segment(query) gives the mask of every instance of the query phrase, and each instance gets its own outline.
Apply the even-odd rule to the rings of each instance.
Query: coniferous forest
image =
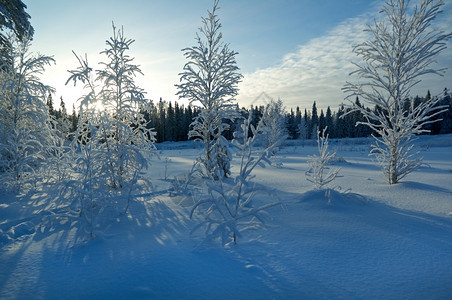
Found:
[[[318,104],[315,100],[311,107],[306,108],[298,107],[285,110],[284,117],[286,124],[286,130],[289,139],[316,139],[317,130],[322,131],[326,128],[330,138],[345,138],[368,137],[373,133],[369,127],[358,123],[365,121],[363,115],[357,111],[351,112],[351,108],[346,105],[340,105],[338,109],[329,107],[325,110],[316,108]],[[155,129],[157,142],[174,141],[187,141],[192,121],[199,114],[199,107],[192,105],[183,106],[176,102],[166,101],[160,98],[157,102],[149,100],[148,107],[143,113],[149,127]],[[443,94],[437,97],[441,98],[437,105],[446,106],[446,110],[439,115],[440,121],[427,125],[425,129],[430,130],[427,134],[432,135],[452,133],[452,100],[451,93],[448,89],[444,89]],[[68,113],[63,98],[61,98],[58,110],[50,93],[47,100],[48,112],[57,119],[69,123],[68,127],[73,132],[77,127],[78,113],[73,105],[72,113]],[[237,108],[244,117],[252,110],[252,123],[255,127],[259,122],[265,110],[265,105]],[[433,97],[428,90],[425,97],[415,96],[414,101],[416,106]],[[231,129],[223,134],[228,139],[232,139],[232,135],[240,121],[231,124]],[[362,106],[357,96],[355,104]],[[411,102],[406,100],[407,106]]]

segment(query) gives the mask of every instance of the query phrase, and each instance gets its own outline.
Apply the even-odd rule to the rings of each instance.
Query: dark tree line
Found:
[[[180,105],[176,102],[174,103],[160,99],[156,104],[151,99],[145,109],[141,108],[147,123],[146,127],[155,129],[157,142],[172,141],[184,141],[188,139],[188,133],[190,129],[190,125],[194,117],[196,117],[199,111],[197,107]],[[74,105],[70,116],[65,107],[65,103],[62,97],[60,99],[60,107],[58,110],[53,107],[55,107],[52,95],[47,96],[47,105],[49,110],[49,114],[57,121],[65,120],[72,132],[76,130],[79,117]]]
[[[351,108],[341,105],[334,112],[329,106],[325,111],[317,108],[317,104],[314,100],[311,109],[297,107],[288,111],[285,117],[288,135],[289,139],[309,139],[316,138],[317,130],[322,131],[325,127],[330,138],[350,138],[370,136],[372,132],[369,127],[362,125],[356,125],[357,122],[365,121],[359,112],[350,112]],[[185,106],[160,99],[156,104],[151,100],[144,112],[148,128],[153,128],[157,134],[157,142],[172,141],[187,141],[188,133],[191,128],[190,125],[199,112],[198,108],[194,106]],[[439,116],[441,121],[426,125],[431,135],[452,133],[452,98],[450,93],[445,89],[438,105],[445,106],[447,110]],[[60,108],[56,111],[51,94],[47,101],[50,113],[56,120],[65,119],[72,132],[77,128],[78,117],[74,105],[72,115],[67,114],[64,99],[60,98]],[[260,105],[248,109],[242,108],[241,113],[245,118],[252,109],[252,124],[256,127],[264,112],[266,106]],[[406,110],[411,104],[411,99],[415,107],[428,99],[432,96],[428,91],[425,97],[418,96],[406,101]],[[238,127],[238,122],[229,122],[231,129],[223,134],[228,139],[232,139],[234,130]],[[362,106],[357,97],[354,104]]]
[[[160,99],[158,103],[149,102],[148,108],[144,111],[144,116],[148,123],[148,128],[154,128],[157,134],[157,142],[172,141],[184,141],[188,139],[188,135],[193,118],[197,116],[199,112],[198,108],[188,105],[190,106],[179,105],[178,102],[173,103],[169,101],[168,102]]]
[[[319,114],[315,100],[311,110],[306,109],[302,112],[299,107],[289,112],[286,117],[287,121],[287,129],[289,133],[289,138],[294,139],[308,139],[315,138],[317,129],[321,131],[326,128],[330,138],[343,138],[366,137],[371,135],[372,131],[369,127],[355,124],[366,121],[360,112],[350,112],[352,109],[344,105],[340,105],[337,111],[332,112],[329,106],[325,112],[321,109]],[[445,107],[445,111],[438,116],[439,121],[427,125],[425,129],[429,130],[431,135],[452,133],[452,97],[446,88],[440,97],[441,99],[437,105]],[[415,107],[428,100],[432,97],[429,90],[424,98],[417,96],[411,99],[405,99],[405,109],[408,110],[413,102],[413,106]],[[355,103],[358,106],[363,107],[357,96]],[[369,110],[372,108],[364,108]]]
[[[298,106],[295,111],[291,109],[287,116],[287,127],[290,139],[309,139],[316,138],[317,134],[317,131],[323,131],[326,127],[326,132],[330,138],[364,137],[368,136],[372,133],[368,127],[361,125],[356,125],[357,122],[363,121],[362,116],[359,112],[354,112],[350,113],[350,108],[345,107],[345,105],[340,105],[337,111],[334,111],[328,106],[325,112],[323,109],[318,110],[316,102],[314,100],[311,111],[305,108],[302,112]],[[356,98],[355,103],[361,106],[359,98]]]
[[[441,121],[432,123],[427,125],[426,129],[430,130],[431,135],[443,134],[452,133],[452,94],[445,89],[438,104],[438,105],[446,107],[445,111],[438,116],[438,119],[441,119]],[[421,98],[417,97],[413,101],[418,104],[427,99],[431,97],[430,92],[428,92],[425,98]]]
[[[66,105],[62,97],[60,97],[60,101],[59,110],[55,109],[53,98],[50,93],[47,98],[47,102],[46,103],[48,108],[49,114],[51,118],[57,121],[61,124],[65,124],[68,132],[74,132],[77,128],[78,121],[79,117],[76,111],[74,103],[72,109],[72,114],[69,115],[67,112]]]

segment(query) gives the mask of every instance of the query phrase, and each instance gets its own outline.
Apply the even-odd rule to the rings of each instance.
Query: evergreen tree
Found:
[[[263,115],[264,107],[265,106],[261,106],[257,107],[251,106],[250,111],[251,109],[251,124],[256,128]]]
[[[287,117],[287,129],[289,136],[291,139],[295,139],[296,138],[296,134],[297,126],[295,119],[295,112],[291,109],[289,114]]]
[[[330,132],[334,131],[334,126],[332,112],[329,106],[328,105],[325,118],[325,125],[327,129],[326,129],[325,133],[330,136],[333,137],[334,137],[334,134],[330,134]]]
[[[48,111],[50,115],[55,115],[55,111],[54,107],[53,98],[51,93],[49,93],[47,97],[46,104],[48,108]]]
[[[335,120],[335,127],[334,125],[335,131],[335,137],[338,138],[342,138],[347,137],[346,132],[346,123],[345,125],[346,119],[342,116],[344,116],[345,110],[344,105],[341,105],[338,110]]]
[[[72,123],[71,132],[75,132],[77,128],[78,122],[78,116],[76,111],[75,104],[73,104],[72,111],[71,121]]]
[[[170,141],[175,141],[176,139],[176,125],[175,114],[171,101],[168,102],[166,118],[166,123],[165,140]]]
[[[189,134],[188,134],[191,129],[192,125],[192,120],[195,118],[196,114],[197,113],[193,112],[193,109],[191,105],[188,105],[186,109],[185,117],[184,136],[185,139],[188,139]]]
[[[311,137],[311,129],[310,118],[308,114],[307,109],[305,108],[303,117],[306,128],[306,139],[310,139]]]
[[[299,137],[299,132],[298,127],[301,122],[302,118],[301,112],[299,106],[296,107],[295,122],[295,128],[296,126],[295,137],[293,138],[298,139]]]
[[[185,126],[184,113],[184,107],[182,104],[181,108],[176,100],[174,108],[175,116],[175,140],[178,141],[183,141],[184,139],[184,134],[185,130],[183,127]]]
[[[158,132],[157,128],[159,127],[159,123],[158,119],[159,117],[158,110],[156,106],[153,102],[152,100],[148,100],[147,103],[143,104],[141,109],[145,120],[145,125],[148,130],[152,130],[152,131],[156,130],[156,139],[158,142]]]
[[[157,131],[157,141],[159,142],[163,142],[167,139],[165,139],[166,135],[165,136],[166,130],[166,105],[164,101],[163,101],[161,97],[160,100],[158,104],[158,115],[159,113],[158,124],[156,129]]]
[[[322,108],[321,111],[319,118],[319,131],[322,132],[323,132],[326,126],[326,123],[325,116]]]
[[[60,114],[63,116],[67,117],[67,111],[65,105],[65,103],[62,96],[60,98]]]
[[[365,122],[364,116],[358,111],[355,111],[350,113],[352,126],[353,126],[353,137],[361,137],[366,136],[366,135],[367,129],[366,131],[367,126],[363,125],[362,122]],[[355,106],[360,108],[361,109],[365,109],[363,105],[361,103],[358,96],[357,96],[354,104]]]
[[[428,90],[426,96],[424,100],[424,102],[430,101],[432,97],[431,94],[430,90]]]
[[[438,104],[447,108],[440,116],[438,117],[442,119],[441,125],[440,134],[447,134],[452,133],[452,99],[451,94],[447,92],[449,91],[445,88],[443,93],[441,102]]]
[[[318,127],[319,126],[317,109],[315,100],[313,103],[311,114],[310,126],[309,129],[311,134],[311,138],[314,139],[317,137]]]

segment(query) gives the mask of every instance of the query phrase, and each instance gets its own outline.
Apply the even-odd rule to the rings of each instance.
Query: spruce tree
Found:
[[[311,137],[311,131],[312,133],[311,127],[310,118],[308,114],[307,109],[305,108],[303,117],[305,126],[306,126],[306,139],[310,139]]]
[[[158,121],[158,125],[156,129],[157,131],[157,141],[160,142],[164,142],[166,139],[166,122],[166,103],[160,98],[158,105],[158,116],[159,114]]]
[[[295,133],[295,137],[293,138],[298,139],[299,137],[298,126],[301,122],[302,118],[301,112],[299,106],[296,107],[295,122],[296,129]]]
[[[72,123],[71,132],[75,132],[77,128],[78,122],[78,116],[76,111],[75,104],[73,104],[72,111],[71,121]]]
[[[333,130],[334,132],[333,126],[334,128],[332,112],[329,105],[328,105],[325,117],[325,125],[327,129],[326,132],[329,136],[334,137],[334,134],[331,134]]]
[[[323,132],[326,127],[326,123],[325,116],[322,108],[320,113],[319,120],[319,131],[322,132]]]
[[[54,107],[53,98],[51,93],[49,93],[47,97],[46,104],[48,108],[48,111],[50,115],[55,115],[55,111]]]
[[[310,126],[311,138],[314,139],[317,137],[318,127],[319,126],[317,109],[316,105],[316,101],[313,102],[313,103],[311,115]]]
[[[176,134],[175,136],[176,131],[176,127],[175,112],[172,105],[172,104],[170,100],[168,103],[167,109],[165,138],[165,140],[170,141],[175,141],[176,139]]]

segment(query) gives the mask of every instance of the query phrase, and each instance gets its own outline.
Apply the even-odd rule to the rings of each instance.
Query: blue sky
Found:
[[[237,63],[244,77],[237,100],[240,106],[248,106],[252,103],[263,104],[263,99],[255,99],[263,92],[274,98],[280,97],[288,108],[293,107],[310,108],[314,99],[321,108],[329,106],[336,109],[345,99],[341,89],[353,67],[350,62],[357,59],[351,51],[351,46],[367,39],[363,31],[365,24],[370,23],[381,7],[382,1],[341,0],[221,0],[219,14],[224,41],[230,44],[230,48],[238,52]],[[105,48],[105,42],[112,34],[111,22],[124,27],[125,36],[135,40],[129,53],[141,67],[145,76],[137,78],[139,85],[147,91],[147,97],[156,101],[161,97],[166,100],[178,100],[174,84],[178,83],[185,60],[181,49],[195,45],[194,37],[201,24],[201,19],[212,6],[213,0],[100,0],[88,0],[69,1],[51,0],[25,1],[35,32],[32,50],[47,55],[53,55],[57,65],[48,68],[42,79],[57,89],[55,97],[62,96],[68,106],[82,94],[80,88],[64,85],[69,74],[66,70],[78,67],[72,50],[81,55],[87,54],[91,66],[95,68],[104,58],[98,53]],[[427,77],[411,94],[424,95],[429,88],[434,95],[440,93],[445,87],[452,88],[452,69],[447,72],[445,77]],[[452,1],[448,0],[437,24],[440,28],[448,31],[452,30]],[[439,65],[452,68],[452,45],[449,41],[447,50],[439,56]]]

